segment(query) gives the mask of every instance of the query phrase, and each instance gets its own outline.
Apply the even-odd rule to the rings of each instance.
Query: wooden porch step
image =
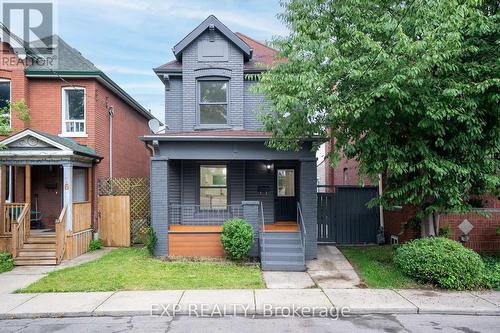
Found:
[[[18,266],[29,266],[56,265],[57,263],[55,256],[51,257],[17,257],[14,261],[15,265]]]
[[[22,258],[36,258],[47,257],[51,258],[54,257],[55,259],[55,249],[53,250],[36,250],[32,249],[28,250],[22,249],[24,250],[19,251],[18,255],[15,259]]]
[[[23,247],[23,250],[35,250],[54,249],[55,249],[56,246],[54,241],[53,243],[25,243]]]
[[[54,237],[36,237],[30,236],[25,243],[29,243],[44,244],[55,244],[56,240],[56,238]]]

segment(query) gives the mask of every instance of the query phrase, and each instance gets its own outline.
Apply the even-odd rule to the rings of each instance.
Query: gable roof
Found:
[[[32,77],[83,78],[95,78],[114,93],[116,94],[125,102],[148,120],[155,118],[153,115],[89,60],[82,55],[79,51],[69,45],[59,35],[53,35],[32,43],[36,48],[24,48],[26,55],[38,61],[32,61],[25,69],[26,77]],[[47,46],[46,40],[50,38],[51,44],[55,44],[55,49],[54,53],[57,61],[47,61],[46,56],[37,51],[37,47],[43,48]],[[24,43],[22,39],[14,34],[4,25],[0,23],[1,29],[10,36],[11,40],[17,44],[16,47],[22,47]]]
[[[270,68],[276,61],[285,61],[277,58],[279,51],[268,46],[240,32],[233,33],[252,50],[252,58],[244,62],[244,71],[262,71]],[[178,60],[172,60],[153,69],[157,73],[182,73],[182,62]]]
[[[178,43],[172,49],[175,56],[177,60],[182,60],[182,53],[186,47],[190,45],[192,42],[210,27],[213,27],[219,31],[223,35],[227,38],[240,49],[243,53],[246,60],[252,59],[252,49],[245,43],[239,38],[228,28],[213,15],[210,15],[201,23],[185,37]]]
[[[20,140],[27,137],[31,136],[55,148],[68,153],[88,157],[99,160],[103,159],[97,154],[95,150],[87,146],[79,144],[79,143],[69,138],[61,137],[40,131],[28,128],[5,139],[0,142],[1,145],[5,145],[7,146],[12,143]],[[0,155],[4,155],[9,154],[9,150],[0,150]]]
[[[278,51],[274,49],[267,45],[239,32],[236,32],[235,35],[239,37],[243,41],[253,49],[253,57],[245,65],[245,69],[259,69],[268,68],[272,66],[275,61],[277,61]]]

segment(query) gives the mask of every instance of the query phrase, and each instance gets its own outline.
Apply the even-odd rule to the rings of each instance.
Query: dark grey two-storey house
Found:
[[[264,145],[271,135],[262,131],[258,113],[265,112],[263,96],[253,93],[250,88],[257,82],[248,79],[247,74],[265,71],[273,63],[276,51],[242,34],[234,33],[214,16],[210,16],[173,47],[174,60],[156,68],[155,72],[165,85],[165,117],[167,128],[164,134],[148,135],[142,138],[154,151],[151,161],[151,221],[158,238],[156,254],[164,256],[215,256],[224,254],[220,242],[221,225],[229,218],[244,217],[255,229],[255,242],[250,254],[261,257],[263,270],[305,270],[305,260],[316,258],[316,160],[311,141],[305,140],[301,151],[276,151]]]

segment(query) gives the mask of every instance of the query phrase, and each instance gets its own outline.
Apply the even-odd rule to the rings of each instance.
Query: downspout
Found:
[[[109,178],[112,179],[113,175],[113,126],[113,122],[114,110],[113,106],[109,106],[111,107],[108,107],[109,121]]]

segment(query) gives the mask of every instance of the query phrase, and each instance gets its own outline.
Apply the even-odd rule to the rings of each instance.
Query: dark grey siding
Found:
[[[199,204],[199,166],[203,164],[228,164],[228,188],[229,204],[241,204],[241,202],[245,200],[245,183],[244,179],[245,175],[244,161],[233,161],[228,163],[219,161],[196,162],[194,161],[182,161],[183,168],[182,171],[183,176],[182,185],[182,204]]]
[[[266,224],[274,223],[274,201],[275,189],[274,172],[270,172],[266,170],[265,162],[261,161],[247,161],[246,166],[245,199],[251,201],[258,201],[262,202],[264,210],[264,219]],[[269,191],[268,193],[261,193],[260,195],[257,188],[267,186]]]
[[[186,131],[191,131],[199,126],[197,111],[197,79],[201,77],[214,76],[224,76],[230,79],[229,89],[228,122],[231,127],[236,128],[243,128],[243,55],[238,48],[224,37],[218,33],[215,34],[214,43],[219,43],[219,45],[227,45],[228,51],[228,60],[211,62],[207,61],[199,61],[198,53],[199,51],[198,43],[206,43],[209,39],[209,34],[205,31],[198,39],[185,49],[182,56],[183,94],[183,115],[182,128]]]
[[[168,189],[169,203],[180,204],[181,202],[181,161],[176,160],[172,160],[168,162],[169,167],[168,174]]]
[[[182,131],[182,123],[183,119],[182,114],[183,89],[182,84],[182,79],[179,77],[172,77],[170,80],[170,84],[168,89],[165,89],[165,122],[168,127],[170,131]]]
[[[168,211],[167,209],[169,200],[168,193],[165,189],[168,188],[168,160],[164,159],[161,157],[153,157],[151,160],[150,185],[151,197],[150,203],[151,209],[151,225],[157,236],[158,240],[155,250],[155,255],[162,256],[168,255],[168,239],[167,235],[168,229]]]
[[[250,91],[251,87],[256,84],[256,81],[244,81],[244,128],[246,129],[253,130],[262,129],[262,124],[259,118],[259,114],[266,110],[263,108],[264,102],[263,96]]]

